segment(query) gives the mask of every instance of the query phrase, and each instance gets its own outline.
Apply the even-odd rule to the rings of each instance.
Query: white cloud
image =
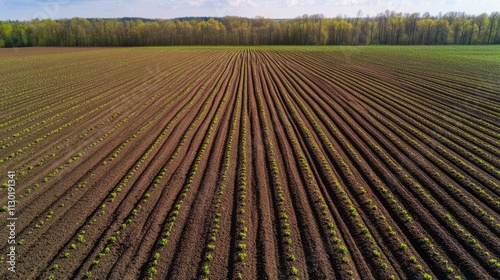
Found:
[[[203,5],[206,1],[207,0],[188,0],[187,2],[190,6],[199,7]]]
[[[366,4],[367,0],[327,0],[326,3],[327,5],[338,6],[352,6]],[[380,3],[381,1],[379,0],[376,2]]]
[[[229,6],[234,7],[259,7],[260,5],[251,0],[228,0],[228,2]]]
[[[500,0],[438,0],[434,1],[428,0],[98,0],[0,0],[0,20],[10,19],[27,20],[37,17],[42,18],[97,17],[127,17],[170,18],[189,16],[214,16],[219,17],[227,15],[254,17],[258,15],[270,18],[293,18],[302,14],[316,14],[321,13],[328,17],[334,17],[339,14],[351,16],[356,16],[358,11],[362,10],[363,14],[372,16],[386,10],[392,10],[405,13],[420,12],[418,13],[428,12],[436,16],[439,12],[462,11],[472,14],[478,14],[484,12],[500,11]]]

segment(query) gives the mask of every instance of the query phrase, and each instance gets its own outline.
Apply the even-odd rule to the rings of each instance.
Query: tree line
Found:
[[[0,21],[0,47],[48,46],[142,46],[197,45],[371,45],[376,44],[393,45],[500,44],[500,12],[493,12],[489,14],[469,15],[462,12],[451,12],[437,16],[432,16],[428,13],[417,13],[405,14],[392,11],[387,11],[372,17],[363,17],[360,11],[356,17],[344,17],[326,18],[322,15],[305,15],[292,19],[267,19],[262,17],[246,18],[231,16],[220,18],[188,18],[164,20],[162,19],[150,20],[135,18],[109,19],[92,19],[78,18],[54,20],[50,19],[23,21]]]

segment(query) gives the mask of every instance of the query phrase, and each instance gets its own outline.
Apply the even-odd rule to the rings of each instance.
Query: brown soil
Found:
[[[2,179],[8,170],[16,170],[16,234],[17,274],[8,273],[5,259],[0,272],[1,279],[82,279],[92,275],[92,279],[317,279],[421,279],[428,276],[437,279],[499,279],[500,273],[499,207],[500,191],[499,125],[490,125],[497,120],[500,101],[495,94],[497,81],[488,81],[472,69],[469,83],[466,74],[455,69],[453,73],[433,72],[417,60],[401,66],[367,54],[345,55],[341,53],[242,49],[40,48],[0,49],[0,56],[10,63],[0,69],[0,96],[4,110],[0,114],[0,154]],[[7,189],[1,188],[0,203],[7,205]],[[7,213],[1,212],[0,227],[6,229]],[[7,253],[6,238],[0,249]]]

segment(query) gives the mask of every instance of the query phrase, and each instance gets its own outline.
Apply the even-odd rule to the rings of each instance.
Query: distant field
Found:
[[[0,208],[2,279],[297,279],[500,279],[500,46],[363,47],[297,47],[69,48],[0,49],[0,171],[1,177]],[[16,197],[16,276],[7,271],[9,250],[7,226],[9,192]],[[8,171],[15,171],[15,191],[9,188]]]

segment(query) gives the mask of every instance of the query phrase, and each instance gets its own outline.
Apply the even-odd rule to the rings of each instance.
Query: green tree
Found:
[[[6,22],[2,23],[0,23],[0,47],[9,46],[10,44],[11,35],[13,28],[11,24]]]
[[[498,12],[494,12],[490,14],[489,19],[489,24],[488,39],[487,43],[490,44],[498,43],[499,42],[495,39],[499,37],[498,35],[500,30],[500,13]],[[494,33],[495,29],[496,31],[496,36]]]
[[[477,33],[475,43],[480,44],[484,44],[488,41],[488,36],[487,29],[489,25],[489,19],[487,13],[483,13],[481,14],[475,18],[475,24],[477,27]]]
[[[13,47],[21,47],[28,46],[27,26],[20,24],[19,24],[14,27],[12,32],[11,35],[11,43]]]
[[[90,19],[78,18],[54,20],[50,19],[25,21],[20,22],[0,21],[0,47],[37,46],[145,46],[168,45],[263,45],[277,44],[294,45],[334,45],[387,44],[399,45],[413,44],[500,44],[500,13],[482,14],[475,16],[457,12],[451,12],[439,17],[431,17],[429,13],[420,14],[416,13],[403,15],[392,11],[386,11],[373,18],[368,17],[362,18],[360,11],[355,18],[340,17],[326,19],[322,14],[306,15],[290,20],[276,20],[257,17],[252,19],[228,16],[221,19],[213,18],[195,18],[168,20],[146,20],[130,18],[122,19]]]

